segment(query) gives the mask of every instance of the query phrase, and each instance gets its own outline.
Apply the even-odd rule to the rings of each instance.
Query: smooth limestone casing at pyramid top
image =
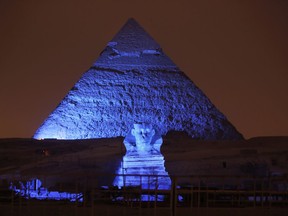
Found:
[[[161,48],[139,25],[134,19],[129,19],[119,32],[108,44],[92,67],[85,73],[56,108],[43,123],[35,133],[34,138],[41,139],[46,138],[73,139],[103,138],[125,136],[135,122],[147,122],[152,124],[162,136],[171,130],[176,131],[185,131],[192,137],[198,139],[220,140],[241,139],[241,135],[226,118],[194,84],[163,52]]]

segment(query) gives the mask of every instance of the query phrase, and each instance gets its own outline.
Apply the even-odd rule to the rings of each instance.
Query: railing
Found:
[[[174,176],[170,177],[172,183],[170,189],[160,190],[156,188],[142,188],[141,185],[135,186],[127,186],[120,188],[110,185],[103,186],[102,181],[106,179],[111,180],[116,176],[106,175],[90,175],[85,178],[72,176],[59,177],[57,176],[42,177],[32,180],[26,177],[2,178],[0,188],[0,214],[6,212],[2,215],[23,215],[23,211],[30,212],[32,216],[34,211],[44,213],[48,210],[54,209],[59,214],[65,211],[69,212],[73,209],[73,215],[113,215],[115,211],[126,216],[127,211],[133,211],[138,208],[136,215],[146,215],[147,211],[160,212],[166,212],[165,215],[179,215],[183,209],[190,210],[212,208],[210,209],[229,208],[281,208],[288,211],[288,181],[287,177],[264,177],[258,178],[254,177],[234,176]],[[146,175],[136,175],[140,179],[144,177],[158,178],[160,176]],[[36,195],[42,194],[41,200],[37,199]],[[22,190],[18,189],[21,185]],[[43,196],[46,192],[47,197]]]

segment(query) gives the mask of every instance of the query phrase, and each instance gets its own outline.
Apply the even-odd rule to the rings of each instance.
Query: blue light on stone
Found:
[[[138,187],[144,190],[169,190],[171,186],[171,180],[168,174],[165,169],[164,164],[164,158],[161,153],[160,150],[163,141],[161,137],[153,128],[151,124],[142,123],[140,124],[135,124],[131,131],[126,137],[124,141],[124,144],[126,148],[126,153],[124,157],[120,167],[117,172],[118,176],[114,180],[113,184],[121,188],[124,187]],[[147,195],[142,195],[142,201],[149,200],[154,200],[154,197]],[[161,196],[156,199],[161,199]]]
[[[10,188],[10,190],[13,190],[18,195],[27,199],[48,200],[68,200],[72,202],[83,202],[83,197],[82,193],[74,193],[64,192],[54,191],[50,191],[46,188],[42,186],[42,184],[41,180],[37,179],[33,179],[25,182],[21,182],[21,181],[16,184],[11,183]]]
[[[211,102],[204,94],[173,62],[163,51],[158,43],[133,19],[130,19],[108,44],[92,67],[83,75],[57,107],[49,116],[38,129],[34,135],[36,139],[52,138],[63,139],[77,139],[104,138],[125,136],[135,120],[143,122],[152,122],[159,133],[163,135],[172,130],[177,131],[186,131],[192,138],[213,140],[236,139],[242,139],[241,135],[226,118]]]

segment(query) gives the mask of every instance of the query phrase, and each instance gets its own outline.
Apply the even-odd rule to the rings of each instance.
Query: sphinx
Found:
[[[162,190],[169,189],[171,185],[171,181],[169,175],[165,169],[164,162],[164,158],[160,150],[163,140],[160,134],[156,132],[151,123],[135,123],[132,128],[125,138],[123,142],[125,146],[126,150],[126,154],[124,156],[113,183],[115,186],[122,187],[129,186],[140,187],[143,189]]]

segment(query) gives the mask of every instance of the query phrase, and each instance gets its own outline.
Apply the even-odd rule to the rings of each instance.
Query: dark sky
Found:
[[[226,116],[246,138],[257,136],[273,136],[288,135],[288,1],[282,0],[153,0],[87,0],[83,1],[75,0],[42,1],[0,0],[0,138],[9,137],[30,137],[86,70],[91,66],[107,43],[130,17],[134,17],[162,47],[164,51],[177,64]]]

